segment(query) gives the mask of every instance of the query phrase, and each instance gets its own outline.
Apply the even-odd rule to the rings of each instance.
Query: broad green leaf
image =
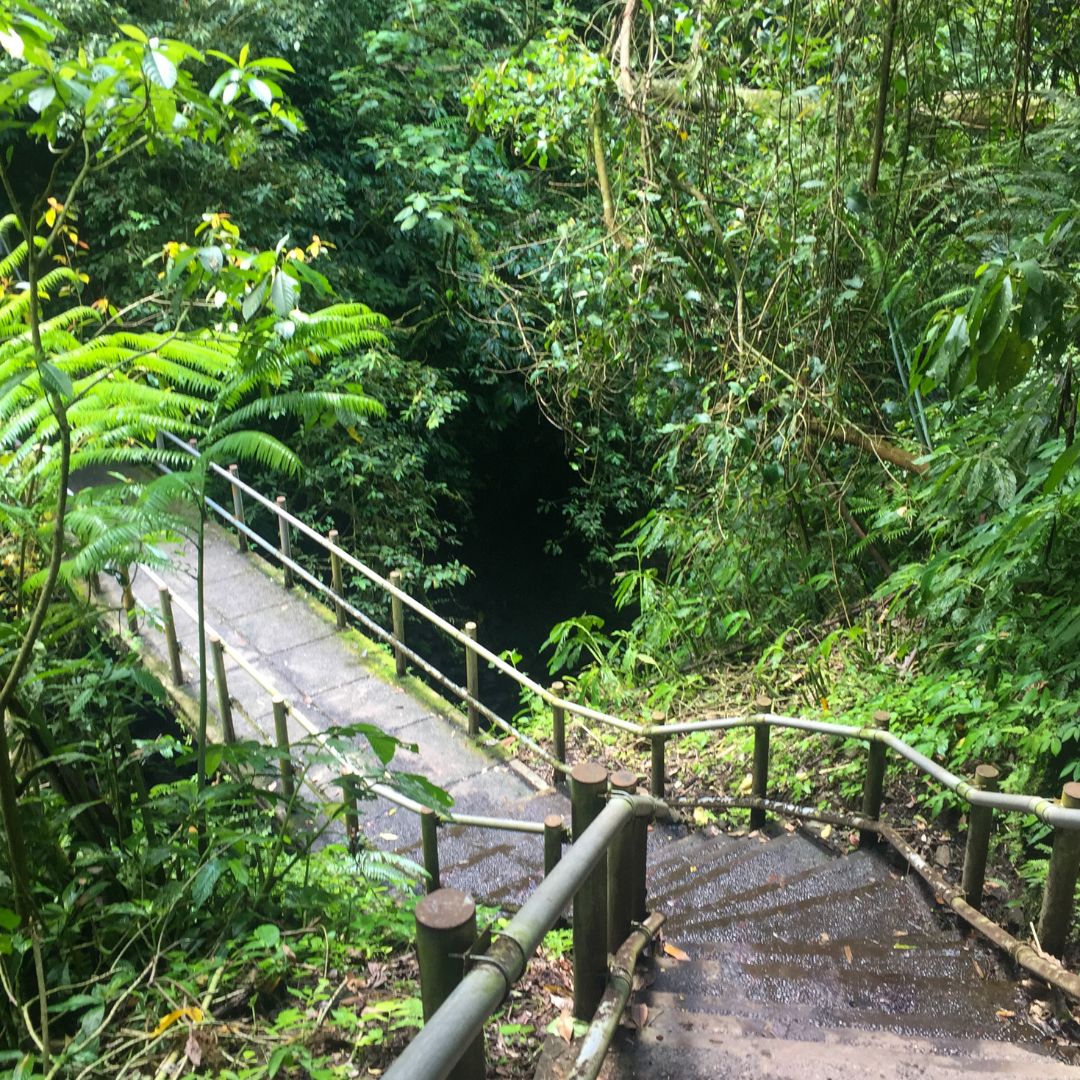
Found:
[[[1035,350],[1034,344],[1030,341],[1021,340],[1016,333],[1012,331],[1007,338],[999,359],[994,376],[994,381],[1001,392],[1007,391],[1018,385],[1030,369]]]
[[[219,859],[212,859],[203,865],[196,875],[192,885],[192,899],[196,909],[201,908],[210,897],[216,884],[225,868],[225,863]]]
[[[282,269],[275,271],[270,293],[270,302],[277,314],[283,317],[289,314],[296,306],[299,293],[299,286],[295,279]]]
[[[32,110],[40,115],[52,103],[56,96],[56,88],[50,85],[48,86],[40,87],[30,92],[27,99],[27,103]]]
[[[1022,337],[1029,340],[1038,336],[1050,322],[1054,313],[1054,298],[1051,292],[1034,289],[1029,285],[1022,304],[1018,321],[1018,331]]]
[[[144,74],[151,83],[166,90],[171,90],[176,85],[178,73],[175,64],[161,52],[153,48],[148,48],[143,58],[141,67]]]
[[[1052,493],[1060,484],[1064,478],[1080,457],[1080,440],[1076,440],[1071,446],[1066,448],[1054,463],[1044,483],[1043,490],[1046,494]]]
[[[417,774],[394,772],[391,776],[391,783],[393,787],[406,796],[435,809],[450,807],[453,803],[453,796],[424,776]]]
[[[224,256],[220,247],[215,245],[201,248],[198,251],[198,257],[201,264],[207,271],[215,274],[220,271],[224,263]]]
[[[125,35],[142,44],[148,44],[148,37],[142,30],[135,26],[130,24],[119,24],[118,29]]]
[[[22,37],[12,28],[0,30],[0,44],[15,60],[22,60],[24,53],[24,45]]]
[[[1006,271],[1003,275],[999,286],[989,298],[985,312],[979,324],[976,342],[979,350],[991,349],[1009,321],[1013,300],[1013,288],[1010,275]]]
[[[245,321],[250,321],[261,305],[266,294],[269,278],[264,278],[246,294],[241,306],[242,315]]]
[[[269,108],[273,100],[273,93],[268,85],[263,81],[257,78],[250,78],[247,83],[248,92],[265,107]]]
[[[15,912],[5,907],[0,907],[0,929],[10,932],[18,928],[21,920]]]
[[[209,777],[215,774],[223,758],[225,748],[223,744],[214,744],[206,747],[206,775]]]
[[[281,934],[280,929],[275,925],[270,923],[260,924],[252,933],[252,936],[259,944],[268,949],[274,949],[279,946],[281,939]]]
[[[969,344],[968,322],[964,314],[957,314],[934,352],[932,360],[926,374],[937,383],[945,382],[957,360],[967,351]]]

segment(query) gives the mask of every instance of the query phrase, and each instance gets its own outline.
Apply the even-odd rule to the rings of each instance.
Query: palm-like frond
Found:
[[[204,449],[204,453],[210,460],[253,461],[265,467],[294,476],[301,470],[301,462],[295,453],[279,440],[265,433],[256,431],[242,431],[224,435]]]

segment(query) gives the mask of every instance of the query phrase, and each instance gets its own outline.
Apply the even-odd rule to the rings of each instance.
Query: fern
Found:
[[[421,866],[404,856],[395,853],[367,847],[361,847],[354,854],[356,870],[359,876],[372,883],[383,885],[403,891],[410,892],[427,877],[426,873]]]

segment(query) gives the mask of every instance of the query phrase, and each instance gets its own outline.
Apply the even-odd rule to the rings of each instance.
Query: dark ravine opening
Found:
[[[520,654],[519,669],[545,684],[550,651],[540,651],[554,624],[586,612],[600,615],[609,628],[618,622],[608,581],[589,569],[587,543],[568,528],[560,510],[580,480],[566,459],[561,435],[531,404],[517,412],[511,422],[472,436],[468,469],[473,481],[470,523],[462,530],[461,545],[453,553],[474,571],[465,585],[456,590],[452,598],[435,601],[439,611],[460,625],[469,619],[477,622],[479,640],[494,651],[514,650]],[[507,679],[481,667],[481,699],[506,718],[518,710],[518,689]],[[453,676],[463,678],[463,662],[440,641],[423,642],[428,654]]]

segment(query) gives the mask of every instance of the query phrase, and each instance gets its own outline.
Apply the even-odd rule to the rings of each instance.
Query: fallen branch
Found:
[[[889,463],[915,475],[923,476],[928,470],[928,465],[917,460],[914,454],[889,442],[880,436],[869,435],[848,424],[838,421],[826,422],[811,416],[806,418],[807,429],[815,435],[824,440],[840,443],[854,447],[874,456],[880,461]]]

